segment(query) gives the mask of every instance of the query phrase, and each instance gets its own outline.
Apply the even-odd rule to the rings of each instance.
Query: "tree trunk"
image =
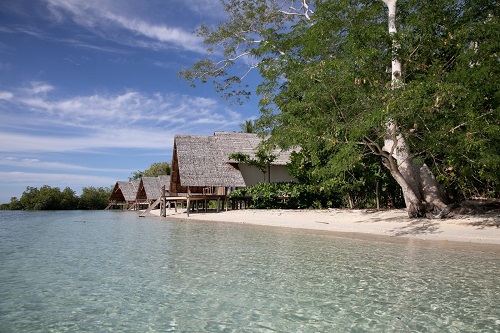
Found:
[[[348,200],[350,209],[354,209],[354,200],[350,192],[348,192]]]
[[[389,120],[386,125],[386,135],[383,150],[388,153],[384,164],[389,170],[394,179],[398,182],[402,189],[407,211],[410,218],[427,216],[428,217],[433,216],[444,217],[448,212],[447,206],[444,202],[444,196],[434,176],[428,166],[424,164],[418,165],[414,163],[413,158],[406,143],[397,126],[393,121]],[[396,8],[397,0],[382,0],[388,8],[388,16],[389,34],[392,35],[397,32],[396,25]],[[391,85],[392,89],[397,89],[403,86],[401,71],[401,62],[395,57],[392,58],[392,74]],[[393,54],[399,49],[399,44],[394,39],[393,44]]]
[[[378,211],[380,208],[380,176],[381,168],[379,165],[379,171],[377,176],[376,185],[375,194],[376,192],[376,205]]]

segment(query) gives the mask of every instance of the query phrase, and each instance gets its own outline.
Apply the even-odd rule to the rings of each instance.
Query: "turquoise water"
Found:
[[[421,248],[408,245],[354,240],[290,230],[227,224],[191,222],[173,222],[152,218],[141,218],[134,212],[76,212],[0,212],[0,332],[304,332],[500,332],[500,257],[494,254],[451,249]]]

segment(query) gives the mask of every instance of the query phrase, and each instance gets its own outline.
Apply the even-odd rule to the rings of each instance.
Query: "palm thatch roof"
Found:
[[[169,192],[170,182],[170,176],[164,175],[166,176],[150,177],[142,177],[139,184],[137,193],[136,198],[138,200],[155,200],[159,198],[162,194],[162,186],[165,186],[166,191]]]
[[[139,180],[133,180],[129,181],[117,181],[114,187],[111,195],[109,199],[111,201],[119,201],[130,202],[135,201],[137,191],[139,184]]]
[[[229,154],[236,153],[240,153],[247,154],[252,159],[254,159],[258,150],[258,145],[262,142],[262,138],[258,137],[257,134],[249,133],[219,132],[215,132],[214,137],[218,145],[225,157],[225,163],[237,163],[237,161],[231,160],[228,157]],[[283,151],[283,150],[276,149],[271,152],[276,158],[271,165],[286,165],[289,161],[292,150]]]
[[[236,161],[232,161],[227,157],[232,153],[244,153],[254,159],[258,146],[262,140],[255,134],[247,133],[217,132],[212,136],[186,135],[176,135],[174,139],[174,148],[172,166],[171,191],[176,192],[181,187],[191,186],[194,187],[211,186],[230,187],[245,187],[246,185],[240,171],[236,165]],[[276,151],[272,153],[277,155],[277,159],[273,162],[273,165],[285,165],[289,160],[290,156],[290,152],[284,152]]]

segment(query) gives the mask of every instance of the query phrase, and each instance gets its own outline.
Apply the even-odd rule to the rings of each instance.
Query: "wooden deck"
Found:
[[[221,202],[223,203],[222,208],[226,210],[228,209],[228,199],[226,195],[208,194],[191,194],[193,195],[179,196],[163,196],[159,198],[144,212],[139,216],[143,217],[147,215],[150,211],[154,209],[160,204],[160,216],[166,217],[166,209],[174,207],[176,213],[177,211],[177,205],[185,205],[187,209],[186,212],[189,218],[190,212],[199,211],[201,202],[202,208],[206,212],[208,211],[209,201],[216,201],[216,211],[219,212],[221,208]]]

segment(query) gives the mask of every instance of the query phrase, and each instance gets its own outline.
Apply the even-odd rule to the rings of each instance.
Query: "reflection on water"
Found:
[[[336,332],[500,332],[500,286],[498,278],[500,257],[476,252],[415,247],[401,244],[378,243],[286,230],[216,223],[176,222],[140,218],[134,212],[0,212],[0,332]]]

